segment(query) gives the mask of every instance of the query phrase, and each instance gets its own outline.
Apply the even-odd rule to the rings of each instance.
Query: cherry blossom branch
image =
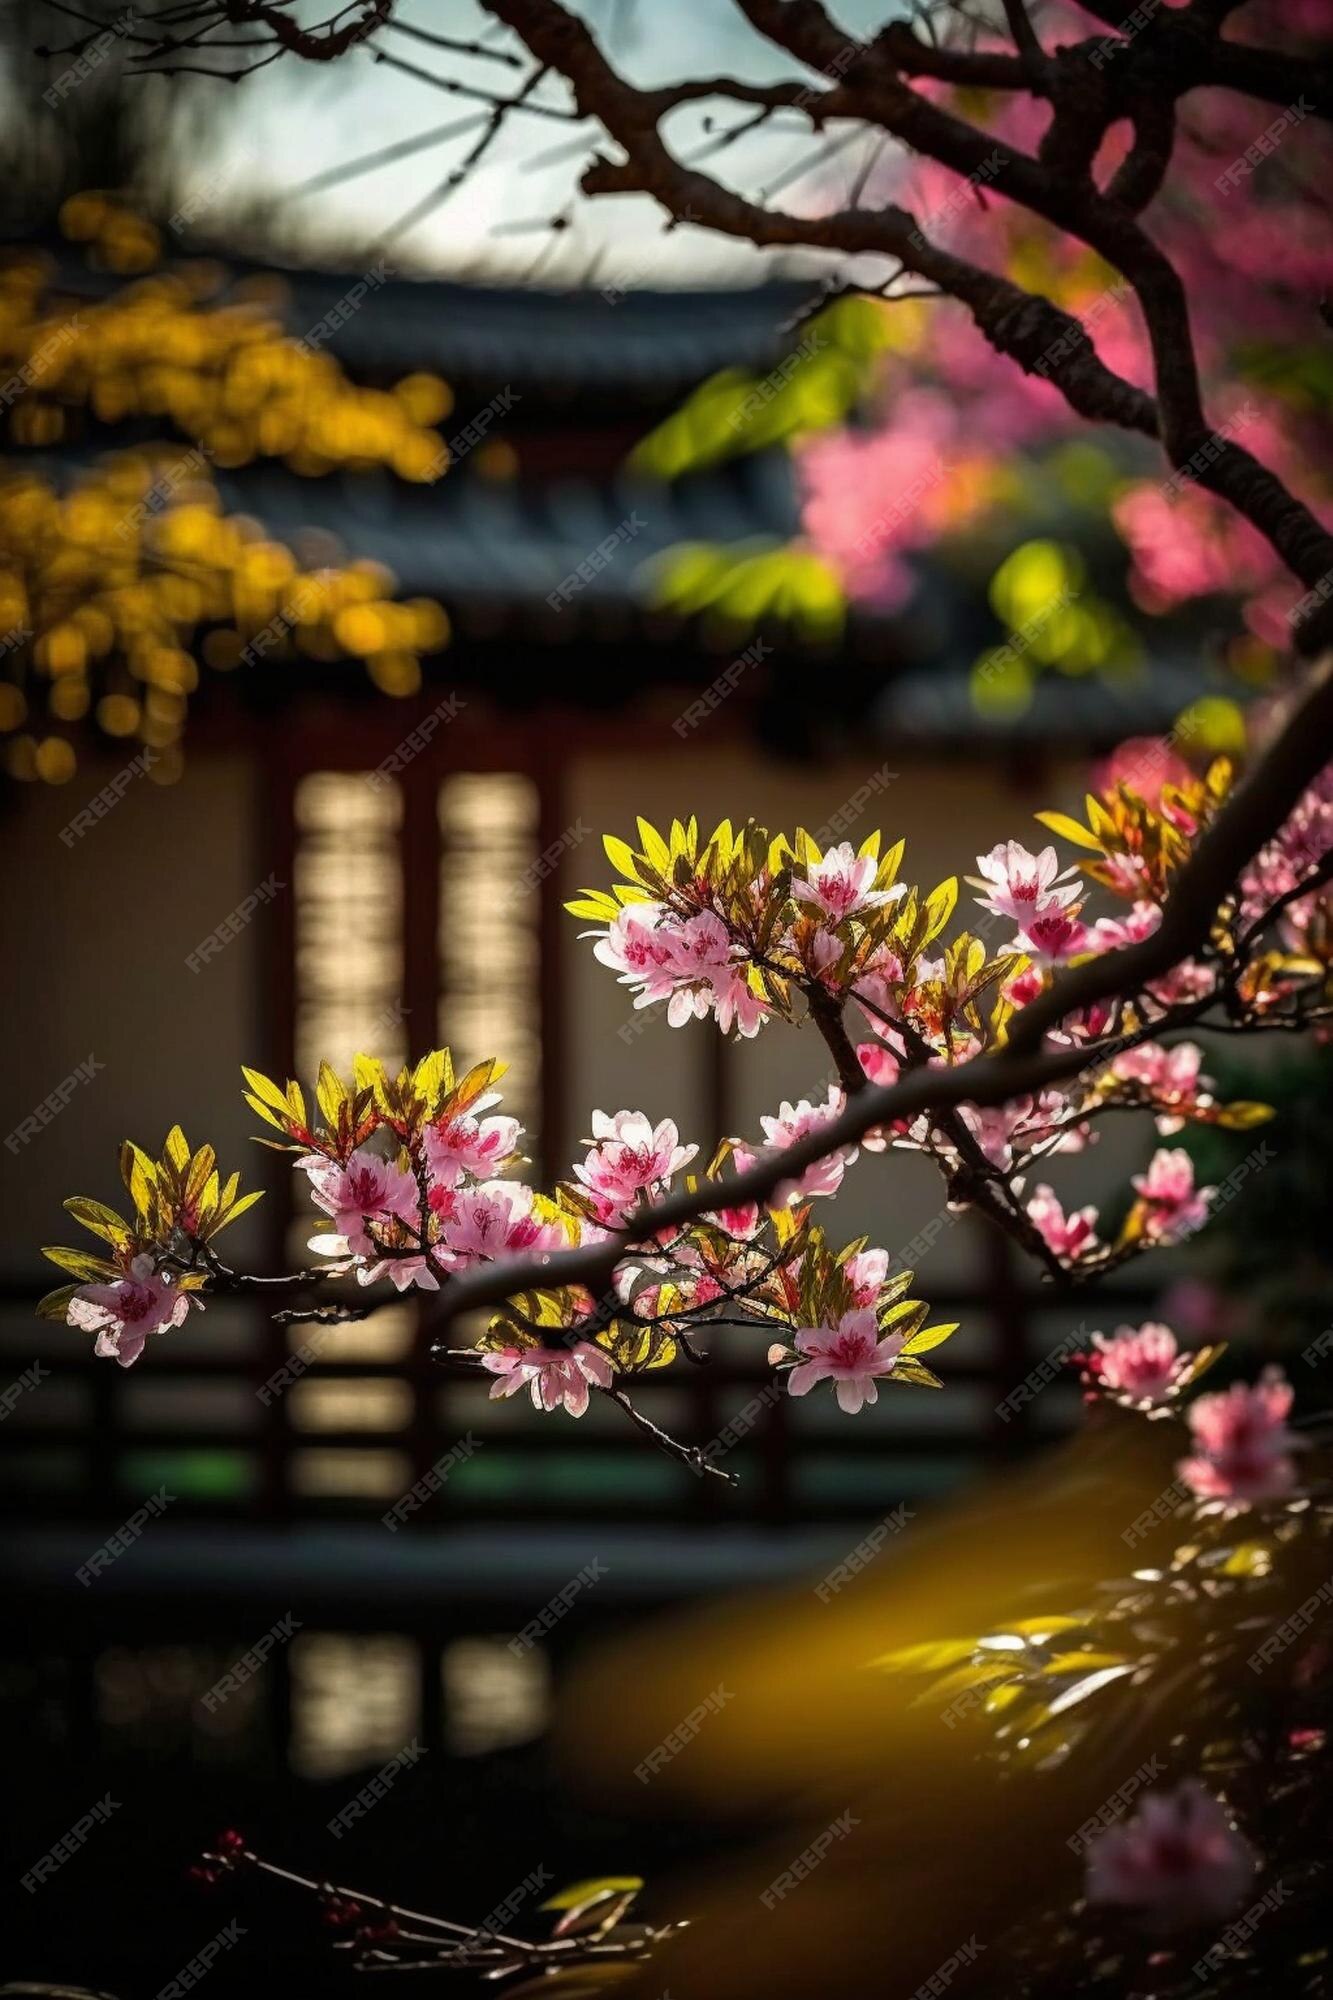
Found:
[[[990,1162],[958,1109],[945,1109],[930,1121],[947,1141],[955,1157],[952,1165],[941,1164],[951,1201],[971,1203],[1008,1234],[1014,1235],[1054,1278],[1064,1277],[1070,1269],[1046,1242],[1028,1216],[1008,1179]],[[811,1016],[834,1057],[840,1080],[849,1100],[870,1086],[846,1030],[842,1006],[815,980],[805,993]],[[871,999],[852,990],[851,999],[877,1016],[898,1035],[907,1052],[905,1067],[912,1070],[927,1066],[935,1052],[906,1019],[890,1016]]]
[[[1114,1058],[1115,1041],[1047,1047],[1046,1037],[1070,1016],[1111,998],[1131,999],[1207,944],[1218,912],[1246,866],[1279,829],[1328,759],[1333,737],[1333,655],[1317,667],[1311,685],[1253,771],[1226,801],[1175,878],[1157,930],[1141,943],[1109,952],[1056,975],[1048,989],[1017,1014],[1004,1047],[950,1068],[917,1068],[887,1087],[856,1087],[841,1114],[782,1149],[768,1153],[723,1184],[711,1182],[670,1194],[651,1211],[656,1231],[684,1226],[721,1204],[766,1203],[780,1185],[882,1125],[926,1113],[935,1119],[965,1103],[984,1108],[1032,1094]],[[462,1313],[497,1304],[521,1290],[582,1285],[599,1293],[611,1286],[616,1270],[633,1248],[632,1237],[620,1230],[602,1242],[538,1258],[498,1262],[460,1278],[441,1301],[444,1327]],[[1168,1008],[1144,1031],[1156,1035],[1175,1025]]]
[[[687,1445],[647,1417],[632,1400],[628,1392],[616,1382],[608,1388],[594,1382],[589,1387],[619,1407],[637,1429],[664,1455],[687,1466],[696,1474],[716,1478],[728,1485],[739,1485],[739,1477],[713,1464],[701,1447]],[[430,1353],[432,1360],[476,1372],[482,1364],[482,1350],[475,1348],[457,1348],[437,1340],[431,1344]],[[508,1307],[507,1314],[547,1346],[557,1344],[557,1329],[525,1321],[524,1316]],[[576,1338],[586,1338],[591,1329],[587,1321],[567,1331],[563,1345]],[[696,1361],[707,1358],[691,1355]]]
[[[243,1867],[316,1897],[331,1929],[344,1933],[334,1948],[350,1952],[356,1971],[481,1970],[489,1981],[519,1972],[550,1972],[603,1960],[635,1961],[645,1959],[680,1926],[623,1922],[634,1901],[634,1892],[623,1887],[591,1885],[587,1919],[578,1931],[566,1932],[560,1923],[548,1939],[523,1938],[487,1924],[473,1925],[418,1911],[352,1887],[312,1878],[268,1861],[246,1846],[242,1836],[230,1831],[220,1836],[215,1850],[206,1851],[192,1873],[210,1886]],[[403,1951],[404,1946],[427,1947],[427,1953]]]
[[[1333,655],[1327,655],[1315,670],[1302,699],[1252,772],[1239,785],[1203,834],[1175,879],[1157,930],[1144,941],[1103,954],[1066,972],[1017,1016],[999,1061],[1006,1064],[1033,1053],[1064,1018],[1117,995],[1135,995],[1207,944],[1217,914],[1245,867],[1275,833],[1328,760],[1333,746]]]

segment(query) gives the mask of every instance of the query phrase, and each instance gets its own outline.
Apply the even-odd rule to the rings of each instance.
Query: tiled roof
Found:
[[[386,563],[404,595],[428,594],[453,603],[474,599],[539,604],[602,543],[624,530],[618,551],[577,591],[580,605],[639,600],[645,588],[645,566],[664,549],[693,540],[732,545],[757,537],[781,541],[796,531],[798,518],[791,466],[784,453],[771,451],[733,460],[702,474],[659,485],[621,474],[600,481],[571,474],[550,481],[496,480],[479,477],[466,463],[432,487],[420,488],[365,476],[302,479],[276,465],[257,463],[218,479],[226,508],[254,515],[279,539],[290,542],[304,527],[332,531],[350,554]]]

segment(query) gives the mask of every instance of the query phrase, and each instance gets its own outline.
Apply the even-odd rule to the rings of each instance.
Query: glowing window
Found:
[[[410,1639],[396,1635],[364,1636],[313,1632],[298,1634],[291,1645],[291,1766],[301,1775],[315,1779],[335,1778],[394,1758],[412,1742],[420,1725],[418,1650]]]
[[[372,774],[319,772],[300,780],[295,796],[296,1063],[299,1076],[313,1080],[321,1057],[346,1074],[356,1052],[378,1053],[391,1067],[405,1060],[407,1042],[403,1002],[402,889],[399,849],[401,798],[397,784],[380,782]]]
[[[446,778],[439,795],[439,822],[442,839],[439,908],[440,993],[439,1036],[449,1045],[460,1070],[485,1056],[498,1055],[511,1065],[502,1085],[506,1110],[520,1119],[531,1139],[535,1134],[540,1084],[538,797],[533,781],[515,773],[467,774]]]
[[[550,1709],[550,1669],[538,1648],[516,1656],[505,1638],[471,1637],[453,1642],[444,1649],[441,1662],[448,1748],[463,1754],[482,1754],[532,1739],[546,1727]]]

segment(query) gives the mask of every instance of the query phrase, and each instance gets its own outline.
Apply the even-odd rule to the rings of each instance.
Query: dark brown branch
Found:
[[[906,21],[894,21],[880,31],[871,46],[891,60],[895,67],[907,75],[921,76],[974,88],[1023,90],[1046,95],[1046,76],[1032,74],[1019,57],[1002,51],[978,51],[933,46],[920,41]]]
[[[1005,16],[1014,43],[1024,61],[1024,71],[1038,71],[1044,62],[1044,53],[1028,14],[1025,0],[1003,0]]]
[[[779,46],[839,82],[817,100],[822,110],[860,118],[968,178],[984,175],[989,185],[1098,251],[1136,289],[1148,326],[1159,393],[1156,401],[1105,367],[1078,321],[1032,293],[932,243],[907,211],[893,205],[806,219],[751,202],[672,156],[658,129],[654,97],[627,84],[605,58],[586,25],[557,0],[482,0],[488,11],[519,34],[536,58],[568,78],[581,115],[597,117],[627,156],[621,162],[597,156],[581,180],[585,194],[649,192],[671,213],[761,246],[801,246],[888,256],[966,305],[992,346],[1053,382],[1078,414],[1161,438],[1173,466],[1204,456],[1196,478],[1250,519],[1309,591],[1333,571],[1333,537],[1279,479],[1231,440],[1203,455],[1213,436],[1202,410],[1184,289],[1172,263],[1139,228],[1131,207],[1099,191],[1090,178],[1090,144],[1098,139],[1115,107],[1099,84],[1091,112],[1084,93],[1056,106],[1086,156],[1082,172],[1026,155],[915,92],[895,64],[891,43],[862,44],[846,37],[814,0],[739,0],[747,19]],[[1127,184],[1135,203],[1150,197],[1166,133],[1159,119],[1141,137]],[[1333,609],[1321,604],[1296,633],[1312,650],[1333,620]]]
[[[737,1477],[714,1464],[701,1447],[685,1445],[650,1420],[636,1407],[623,1389],[613,1387],[599,1391],[622,1409],[635,1425],[664,1454],[685,1464],[698,1475],[714,1477],[729,1485],[739,1484]]]

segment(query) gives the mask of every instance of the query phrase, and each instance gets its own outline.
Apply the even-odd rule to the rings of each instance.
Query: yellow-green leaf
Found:
[[[634,852],[624,840],[612,835],[604,835],[603,842],[605,851],[614,869],[627,880],[635,882],[639,880],[637,859]]]
[[[1234,1100],[1219,1108],[1214,1121],[1225,1129],[1244,1130],[1267,1122],[1275,1116],[1275,1108],[1260,1101]]]
[[[316,1091],[316,1099],[327,1130],[336,1131],[339,1111],[346,1095],[340,1079],[327,1061],[320,1061]]]
[[[286,1131],[287,1127],[285,1121],[255,1094],[248,1092],[243,1093],[246,1102],[259,1117],[279,1130]]]
[[[539,1906],[542,1910],[563,1911],[575,1909],[603,1896],[636,1893],[643,1888],[643,1878],[620,1876],[619,1877],[595,1878],[577,1882],[562,1889]]]
[[[132,1240],[133,1233],[128,1224],[114,1211],[97,1201],[82,1197],[72,1197],[65,1200],[63,1205],[67,1212],[92,1232],[119,1249]]]
[[[117,1266],[82,1251],[56,1246],[44,1246],[41,1254],[82,1283],[117,1280],[122,1274]]]
[[[285,1115],[289,1108],[286,1094],[273,1082],[261,1073],[242,1065],[242,1073],[250,1090],[265,1103]]]
[[[907,1340],[902,1351],[903,1355],[914,1356],[926,1352],[943,1343],[956,1331],[959,1323],[942,1323],[923,1329]]]
[[[1080,824],[1065,814],[1052,811],[1042,811],[1035,815],[1037,820],[1051,830],[1078,847],[1097,853],[1102,852],[1102,844]]]
[[[940,1673],[972,1658],[978,1643],[975,1637],[916,1642],[896,1649],[872,1659],[870,1665],[881,1670],[914,1673]]]
[[[566,902],[564,906],[567,912],[577,917],[600,922],[613,922],[618,914],[620,906],[615,897],[605,892],[590,891],[584,895]]]

